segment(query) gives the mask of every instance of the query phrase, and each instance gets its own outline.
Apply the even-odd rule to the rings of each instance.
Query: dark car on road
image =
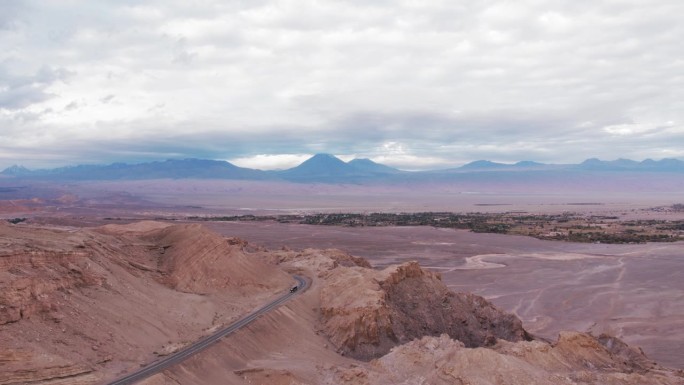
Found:
[[[290,291],[292,293],[296,292],[298,290],[298,286],[295,286],[291,288]]]

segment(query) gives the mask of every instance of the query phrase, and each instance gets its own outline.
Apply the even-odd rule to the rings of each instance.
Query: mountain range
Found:
[[[486,160],[478,160],[456,168],[426,171],[404,171],[374,162],[368,159],[355,159],[345,162],[330,154],[317,154],[295,167],[286,170],[268,171],[239,167],[226,161],[193,159],[157,161],[137,164],[115,163],[107,165],[82,165],[48,169],[30,170],[17,164],[0,172],[1,176],[22,179],[55,180],[137,180],[169,178],[174,179],[189,179],[280,180],[296,182],[349,183],[362,183],[366,181],[419,181],[460,179],[467,178],[476,180],[483,178],[528,178],[539,175],[570,174],[574,175],[602,173],[674,173],[684,175],[684,161],[673,159],[664,159],[657,161],[649,159],[639,162],[627,159],[619,159],[612,161],[605,161],[594,158],[586,160],[579,164],[548,164],[529,161],[523,161],[513,164],[498,163]]]

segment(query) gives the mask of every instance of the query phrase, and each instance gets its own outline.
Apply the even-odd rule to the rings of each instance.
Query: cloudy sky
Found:
[[[248,167],[276,168],[290,166],[315,153],[324,152],[348,157],[366,157],[405,169],[439,168],[481,159],[509,162],[528,160],[559,163],[577,162],[587,158],[684,158],[684,2],[680,0],[515,1],[385,0],[312,1],[306,0],[192,1],[52,0],[48,1],[0,1],[0,169],[16,163],[31,167],[52,167],[78,163],[134,162],[191,157],[229,160]]]

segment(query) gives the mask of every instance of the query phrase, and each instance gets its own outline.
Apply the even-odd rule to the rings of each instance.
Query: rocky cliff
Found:
[[[77,251],[69,252],[39,251],[33,250],[22,253],[14,253],[0,257],[0,284],[3,289],[0,293],[0,325],[18,321],[24,318],[29,318],[37,314],[45,313],[52,317],[60,318],[59,304],[50,300],[57,291],[66,292],[72,289],[91,286],[101,286],[105,279],[96,269],[91,267],[87,253]]]
[[[450,292],[441,281],[439,275],[423,270],[415,261],[377,271],[361,267],[338,267],[325,276],[325,283],[321,291],[321,311],[324,330],[334,345],[341,353],[362,359],[376,358],[386,353],[393,347],[424,336],[438,336],[444,333],[463,342],[467,347],[488,346],[495,344],[498,338],[517,342],[529,338],[518,318],[512,315],[504,313],[482,298],[471,294]]]

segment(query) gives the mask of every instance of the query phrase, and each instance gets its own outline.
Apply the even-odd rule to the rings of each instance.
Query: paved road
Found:
[[[205,337],[181,350],[136,371],[109,383],[109,385],[122,385],[131,384],[160,372],[168,368],[205,349],[222,338],[247,325],[253,321],[261,315],[270,311],[287,301],[307,287],[307,281],[302,277],[294,275],[293,277],[297,280],[297,291],[287,293],[259,309],[242,318],[234,323],[224,328],[209,336]]]

